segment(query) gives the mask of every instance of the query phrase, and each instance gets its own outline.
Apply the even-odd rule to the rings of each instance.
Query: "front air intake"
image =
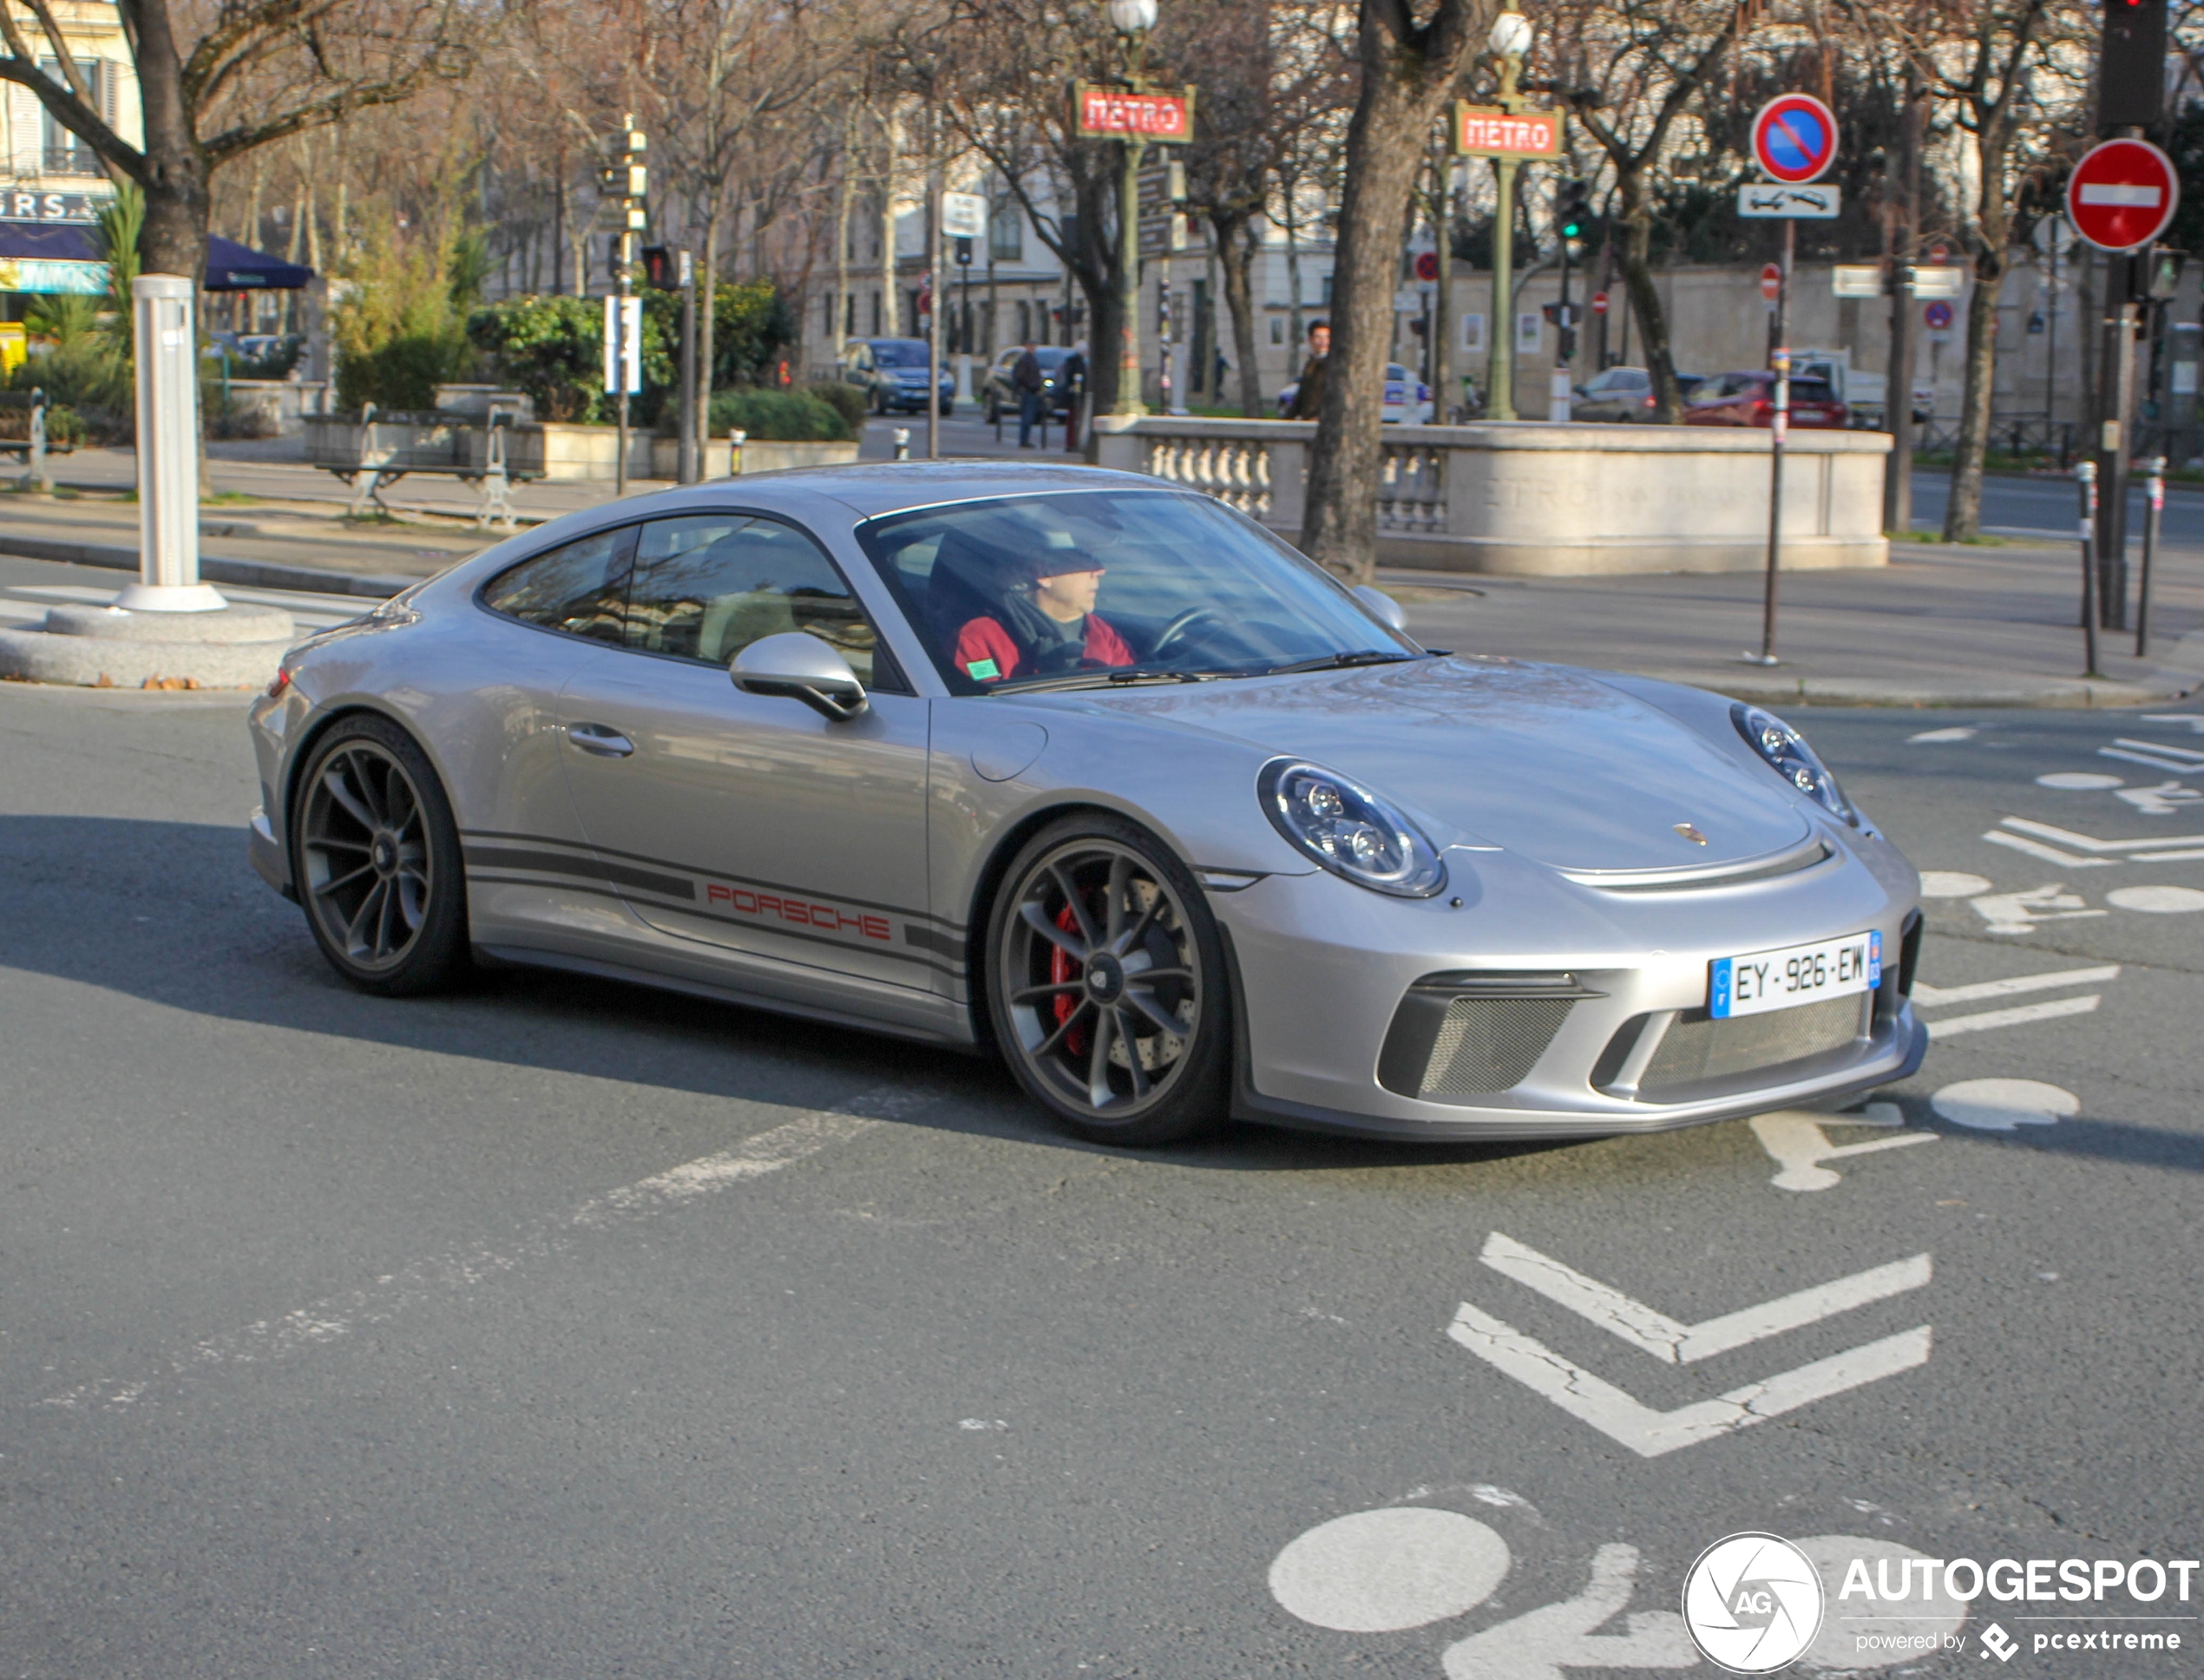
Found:
[[[1585,989],[1566,973],[1499,974],[1467,972],[1429,975],[1410,988],[1395,1016],[1379,1062],[1380,1084],[1404,1096],[1451,1102],[1504,1093],[1522,1082],[1550,1045],[1578,1000],[1601,994]]]

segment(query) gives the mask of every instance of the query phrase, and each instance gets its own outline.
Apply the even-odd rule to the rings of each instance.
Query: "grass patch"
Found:
[[[200,499],[202,506],[246,506],[258,505],[262,499],[249,494],[233,491],[204,493]]]
[[[1892,535],[1892,541],[1925,545],[1945,545],[1951,541],[1939,530],[1918,530]],[[1958,540],[1958,546],[1991,547],[2021,546],[2013,539],[1986,534],[1978,534],[1973,536]]]

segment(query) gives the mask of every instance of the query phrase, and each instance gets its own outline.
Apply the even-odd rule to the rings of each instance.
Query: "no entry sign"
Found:
[[[1605,291],[1595,292],[1591,299],[1590,306],[1594,315],[1603,317],[1609,312],[1609,295]]]
[[[1754,118],[1751,133],[1755,157],[1761,170],[1771,179],[1791,186],[1815,180],[1829,166],[1837,148],[1838,124],[1827,106],[1811,95],[1795,93],[1781,95],[1764,105]]]
[[[1777,301],[1781,294],[1783,282],[1783,271],[1780,265],[1772,262],[1765,265],[1761,272],[1759,281],[1760,291],[1765,301],[1772,305]]]
[[[2154,145],[2137,140],[2115,139],[2098,145],[2076,166],[2067,187],[2067,209],[2070,220],[2083,240],[2108,251],[2127,251],[2148,243],[2163,231],[2174,215],[2179,195],[2178,176],[2170,158]]]

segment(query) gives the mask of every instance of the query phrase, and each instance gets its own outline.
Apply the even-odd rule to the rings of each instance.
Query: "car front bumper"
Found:
[[[1902,994],[1907,935],[1918,924],[1910,868],[1879,840],[1833,838],[1824,863],[1787,876],[1669,894],[1608,893],[1506,855],[1448,850],[1449,890],[1428,901],[1389,900],[1328,875],[1273,876],[1242,891],[1212,896],[1235,969],[1240,1070],[1235,1113],[1280,1124],[1399,1139],[1558,1139],[1656,1131],[1794,1106],[1825,1107],[1907,1076],[1919,1066],[1928,1037]],[[1705,1007],[1712,960],[1872,930],[1882,935],[1883,978],[1877,990],[1735,1021],[1709,1021]],[[1459,1075],[1471,1066],[1511,1065],[1486,1082]],[[1494,1040],[1485,1062],[1462,1049],[1482,1033]]]

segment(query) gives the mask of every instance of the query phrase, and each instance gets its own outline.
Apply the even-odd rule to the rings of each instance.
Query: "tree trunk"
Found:
[[[1655,401],[1654,423],[1667,424],[1680,423],[1682,399],[1676,377],[1665,315],[1655,282],[1650,259],[1651,207],[1642,172],[1630,172],[1619,177],[1625,234],[1623,267],[1631,313],[1637,324]]]
[[[699,288],[696,331],[698,359],[696,433],[699,442],[700,463],[708,460],[710,436],[710,406],[714,382],[716,306],[720,205],[717,187],[707,189],[711,194],[704,222],[699,278]],[[699,468],[709,477],[708,466]]]
[[[1211,216],[1226,306],[1231,321],[1239,367],[1242,414],[1250,418],[1261,417],[1261,383],[1256,364],[1256,332],[1252,300],[1250,253],[1248,241],[1252,218],[1245,213]],[[1221,401],[1223,392],[1213,393],[1213,398]]]
[[[1981,495],[1997,358],[1997,299],[2007,266],[2002,240],[1990,240],[1976,256],[1974,292],[1969,305],[1965,339],[1963,398],[1943,535],[1948,542],[1971,541],[1980,535]]]
[[[1390,356],[1394,322],[1392,303],[1400,253],[1400,233],[1430,129],[1449,94],[1471,38],[1463,15],[1470,7],[1445,0],[1420,31],[1410,27],[1408,9],[1364,0],[1360,27],[1361,84],[1348,133],[1330,319],[1333,338],[1310,463],[1302,548],[1352,583],[1368,583],[1374,576],[1384,371]],[[1476,38],[1481,41],[1487,8],[1479,5]]]

